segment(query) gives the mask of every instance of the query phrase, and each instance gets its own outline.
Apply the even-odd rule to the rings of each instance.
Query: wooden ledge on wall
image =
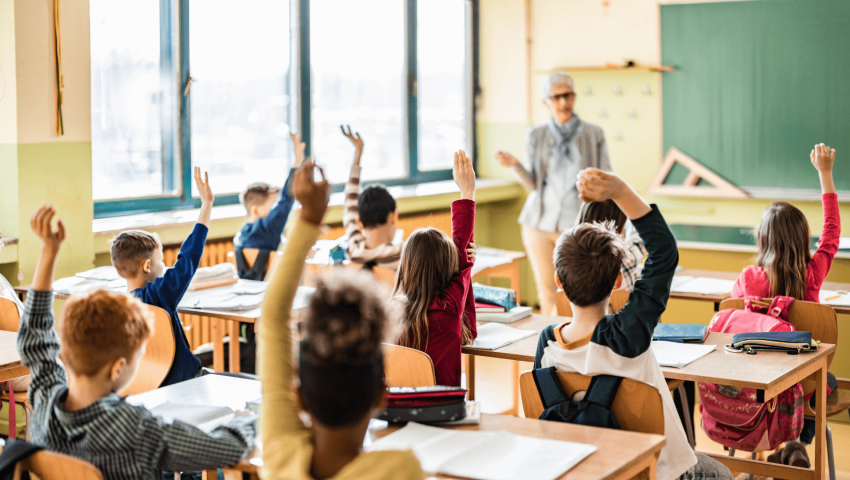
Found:
[[[750,199],[747,193],[724,179],[681,151],[671,146],[661,165],[646,192],[651,195],[709,198]],[[689,173],[682,184],[664,184],[676,163],[681,165],[688,169]],[[707,182],[708,186],[698,185],[700,181]]]

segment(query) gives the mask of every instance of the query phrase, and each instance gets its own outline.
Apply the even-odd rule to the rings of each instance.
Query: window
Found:
[[[199,205],[191,174],[194,165],[209,171],[217,205],[237,203],[237,193],[253,181],[283,184],[294,157],[289,132],[300,131],[309,151],[339,191],[348,177],[354,149],[338,128],[347,124],[364,137],[363,179],[392,185],[451,179],[452,152],[460,148],[473,151],[472,78],[472,14],[475,0],[246,0],[236,3],[223,0],[160,0],[156,2],[122,2],[90,0],[91,28],[93,186],[96,217],[187,208]]]

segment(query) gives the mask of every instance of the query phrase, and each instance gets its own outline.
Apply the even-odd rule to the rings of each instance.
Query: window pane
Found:
[[[169,185],[163,182],[164,161],[162,139],[163,98],[160,65],[160,19],[159,2],[117,2],[113,0],[90,0],[91,26],[91,81],[93,196],[95,200],[159,195],[165,193]]]
[[[217,195],[242,191],[250,183],[260,181],[282,186],[294,156],[289,135],[289,108],[291,100],[289,88],[290,51],[289,2],[277,0],[193,0],[190,4],[190,71],[193,82],[191,89],[191,144],[193,165],[209,171],[212,191]],[[198,196],[193,181],[193,195]]]
[[[459,149],[467,149],[469,154],[468,107],[469,84],[467,69],[468,62],[467,33],[467,2],[463,0],[419,0],[417,4],[418,15],[417,20],[418,76],[417,100],[418,104],[418,170],[433,170],[451,168],[453,163],[453,152]]]
[[[324,167],[326,175],[333,184],[347,182],[354,151],[353,145],[340,132],[339,124],[348,124],[355,131],[359,131],[364,140],[363,169],[362,178],[368,180],[398,178],[406,176],[408,162],[405,141],[404,8],[403,0],[310,0],[310,28],[312,111],[311,147],[318,164]]]

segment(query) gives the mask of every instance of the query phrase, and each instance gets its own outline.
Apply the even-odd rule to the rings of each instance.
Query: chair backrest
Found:
[[[143,393],[158,388],[165,379],[172,365],[176,352],[175,335],[168,312],[162,308],[150,305],[145,305],[155,314],[154,330],[153,335],[148,339],[145,353],[141,361],[137,376],[122,394],[127,395]]]
[[[264,279],[266,281],[270,280],[283,252],[275,250],[270,252],[268,261],[266,265],[266,273]],[[250,248],[244,248],[242,252],[245,263],[245,265],[248,269],[252,268],[260,252],[260,249]],[[234,251],[227,252],[227,261],[238,267]]]
[[[555,299],[556,315],[559,316],[572,317],[573,315],[571,306],[569,300],[563,291],[560,288],[556,293]],[[609,300],[609,313],[616,313],[620,311],[627,302],[630,292],[626,290],[617,290],[613,291]]]
[[[649,384],[630,379],[624,379],[621,383],[611,409],[622,430],[644,433],[664,435],[664,422],[662,400],[657,389]],[[524,413],[527,418],[539,418],[544,410],[531,370],[520,375],[520,389]],[[591,377],[572,372],[557,372],[558,379],[567,394],[570,398],[577,392],[586,391],[590,385]]]
[[[795,300],[788,311],[788,321],[794,325],[798,331],[808,331],[812,333],[812,339],[826,343],[837,344],[838,336],[837,316],[834,310],[828,305],[812,302]],[[741,309],[745,308],[743,299],[725,299],[719,306],[720,310],[732,308]],[[816,386],[814,376],[811,376],[801,382],[806,395],[814,391]],[[827,357],[827,364],[830,365],[834,356],[834,352]],[[763,299],[769,303],[771,299]]]
[[[76,480],[104,480],[101,472],[94,465],[77,458],[62,454],[45,450],[42,450],[17,463],[13,476],[14,480],[20,480],[22,472],[30,472],[36,475],[40,480],[59,480],[72,478]]]
[[[20,322],[20,315],[17,306],[14,301],[9,299],[0,297],[0,331],[7,331],[14,332],[18,331]]]
[[[397,386],[419,387],[436,385],[436,379],[434,367],[430,356],[423,352],[415,349],[389,344],[384,344],[384,360],[386,385],[390,387]]]

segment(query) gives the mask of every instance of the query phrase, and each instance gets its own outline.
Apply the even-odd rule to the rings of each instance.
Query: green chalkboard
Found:
[[[837,149],[834,177],[838,191],[850,191],[850,0],[765,0],[760,1],[666,5],[660,6],[662,63],[676,67],[676,71],[663,73],[663,135],[664,151],[674,146],[734,184],[757,196],[770,196],[773,190],[789,189],[819,190],[818,176],[808,160],[813,144],[823,142]]]

